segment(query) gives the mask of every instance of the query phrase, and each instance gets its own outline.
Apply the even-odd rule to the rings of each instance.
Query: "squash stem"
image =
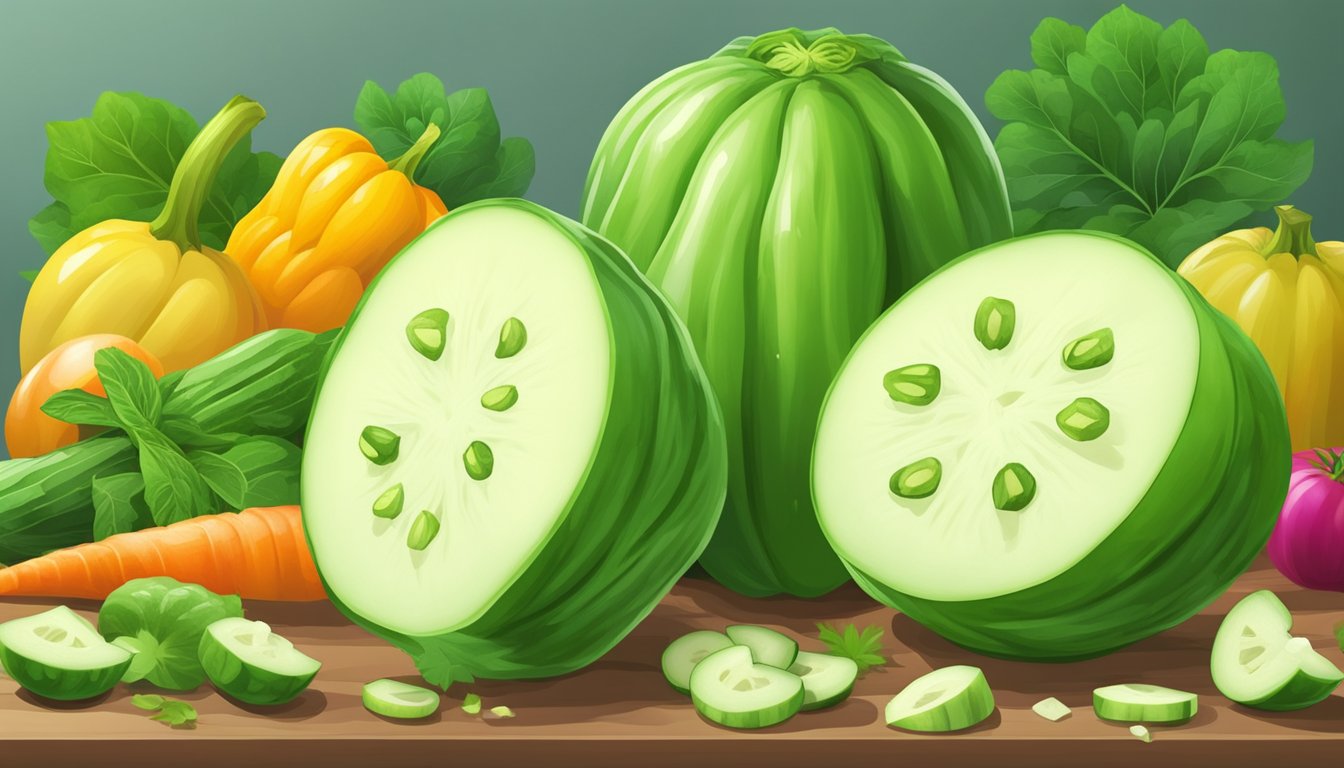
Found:
[[[1267,257],[1280,253],[1290,253],[1296,258],[1305,255],[1317,255],[1316,245],[1310,233],[1310,227],[1312,216],[1290,205],[1275,206],[1275,211],[1279,218],[1279,224],[1272,238],[1261,254]]]
[[[174,242],[181,252],[200,251],[198,220],[216,177],[230,151],[244,137],[267,115],[259,103],[239,94],[225,105],[200,131],[187,148],[173,175],[164,208],[150,225],[150,232],[156,239]]]
[[[428,153],[438,139],[441,132],[437,125],[430,123],[418,139],[404,154],[388,163],[388,169],[401,172],[414,182],[414,174],[419,164]]]

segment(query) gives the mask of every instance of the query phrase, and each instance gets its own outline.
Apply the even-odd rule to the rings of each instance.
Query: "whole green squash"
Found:
[[[712,57],[675,69],[644,88],[619,112],[600,143],[587,180],[582,221],[619,245],[663,292],[686,322],[724,412],[729,438],[730,486],[724,515],[700,563],[712,577],[743,594],[818,596],[842,584],[848,576],[818,527],[810,497],[808,468],[819,409],[826,389],[852,344],[882,310],[925,276],[963,252],[1012,235],[1003,175],[984,130],[960,96],[936,74],[910,63],[893,46],[872,36],[789,29],[734,41]]]

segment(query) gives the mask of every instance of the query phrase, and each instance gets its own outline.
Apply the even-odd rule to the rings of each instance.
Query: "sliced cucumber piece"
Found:
[[[1093,706],[1097,717],[1105,720],[1136,723],[1179,723],[1187,721],[1196,714],[1198,707],[1198,698],[1196,694],[1154,685],[1136,683],[1107,686],[1095,689],[1093,693]]]
[[[1134,725],[1129,728],[1130,734],[1136,738],[1146,743],[1151,743],[1152,739],[1152,735],[1148,728],[1141,725]]]
[[[755,625],[736,625],[726,628],[726,633],[733,643],[748,647],[755,662],[786,670],[792,665],[798,653],[798,645],[795,640],[772,629]]]
[[[987,718],[995,708],[994,698],[981,669],[973,666],[957,665],[935,670],[913,681],[887,704],[885,711],[888,726],[922,732],[950,732],[972,727]]]
[[[689,689],[697,711],[710,721],[733,728],[747,729],[767,727],[786,721],[800,711],[805,697],[802,681],[798,676],[766,664],[754,663],[752,653],[745,645],[735,645],[711,654],[699,663],[692,672]]]
[[[364,707],[377,714],[387,717],[401,719],[417,719],[427,717],[437,711],[440,701],[439,695],[435,692],[425,688],[388,679],[379,679],[363,685],[362,700]]]
[[[1344,681],[1344,674],[1332,663],[1313,649],[1308,639],[1291,636],[1292,618],[1288,610],[1272,592],[1262,589],[1242,599],[1228,614],[1220,626],[1213,645],[1211,667],[1213,681],[1221,693],[1232,701],[1255,708],[1274,711],[1297,710],[1322,701]]]
[[[1054,697],[1049,697],[1032,705],[1032,710],[1041,717],[1053,722],[1057,722],[1071,715],[1072,710],[1058,699]]]
[[[822,709],[840,703],[850,695],[859,670],[857,663],[850,659],[834,655],[799,651],[795,660],[788,671],[801,679],[804,691],[803,711]]]
[[[103,695],[115,686],[131,663],[132,654],[124,649],[107,642],[88,621],[63,605],[42,613],[0,624],[0,661],[6,673],[28,691],[48,699],[74,701]]]
[[[297,650],[290,641],[272,632],[269,626],[263,622],[231,617],[211,623],[202,637],[198,652],[202,666],[213,684],[221,691],[241,701],[256,705],[278,705],[292,700],[307,687],[320,668],[320,663]]]
[[[734,645],[733,641],[723,633],[707,630],[699,630],[687,634],[673,641],[665,650],[662,656],[661,663],[663,674],[674,689],[683,694],[689,694],[690,681],[693,670],[698,663],[711,654]]]

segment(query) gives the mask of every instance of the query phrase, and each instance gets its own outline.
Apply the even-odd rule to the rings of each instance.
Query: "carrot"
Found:
[[[301,514],[297,506],[282,506],[203,516],[156,528],[115,535],[101,541],[59,550],[0,570],[0,595],[69,597],[102,599],[130,579],[153,576],[170,576],[181,581],[199,584],[219,594],[237,594],[244,598],[281,601],[312,601],[326,598],[303,533]]]

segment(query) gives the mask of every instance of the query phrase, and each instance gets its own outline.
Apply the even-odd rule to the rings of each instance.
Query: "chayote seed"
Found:
[[[495,358],[504,359],[512,357],[522,350],[527,340],[527,331],[522,321],[515,317],[511,317],[506,320],[501,329],[499,339],[495,353]]]
[[[914,364],[890,371],[884,376],[883,383],[885,389],[893,401],[919,406],[924,406],[934,402],[941,390],[941,373],[937,366],[930,364]]]
[[[380,466],[390,464],[398,458],[400,437],[395,433],[383,427],[370,425],[365,427],[361,432],[358,443],[361,453],[371,462]]]
[[[1001,350],[1010,343],[1015,329],[1015,306],[1011,301],[993,297],[987,297],[981,302],[974,319],[974,335],[987,350]]]
[[[1009,463],[998,472],[992,483],[992,499],[996,508],[1005,511],[1020,511],[1030,504],[1036,493],[1037,485],[1034,477],[1021,463]]]
[[[892,493],[902,498],[921,499],[932,495],[937,489],[941,481],[942,467],[940,461],[932,456],[914,462],[896,471],[890,478],[889,487]]]
[[[463,454],[464,465],[467,473],[472,479],[479,481],[487,479],[493,473],[494,459],[493,452],[486,443],[479,441],[473,441]]]
[[[1103,435],[1110,426],[1110,411],[1095,399],[1088,397],[1082,397],[1076,399],[1057,414],[1056,422],[1063,434],[1076,441],[1091,441]]]
[[[392,519],[396,518],[402,511],[404,502],[404,484],[398,483],[381,493],[373,503],[372,510],[374,515],[381,518]]]
[[[447,332],[447,325],[449,321],[449,314],[446,310],[435,308],[419,313],[409,321],[406,327],[406,335],[412,347],[423,356],[434,361],[439,360],[446,346]]]

